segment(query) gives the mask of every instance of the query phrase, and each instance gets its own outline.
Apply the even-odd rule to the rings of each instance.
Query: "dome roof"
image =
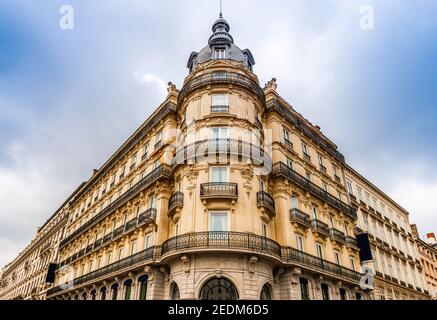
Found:
[[[242,50],[234,44],[234,40],[231,34],[229,33],[230,29],[230,25],[223,17],[221,12],[219,18],[214,23],[212,27],[213,34],[209,37],[208,45],[199,52],[192,52],[186,66],[191,70],[198,65],[215,59],[236,61],[243,62],[246,67],[252,71],[252,68],[255,63],[253,56],[249,49]]]

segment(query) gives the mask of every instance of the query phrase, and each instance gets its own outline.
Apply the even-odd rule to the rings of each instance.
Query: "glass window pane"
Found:
[[[226,213],[211,213],[210,228],[211,231],[228,231],[228,214]]]

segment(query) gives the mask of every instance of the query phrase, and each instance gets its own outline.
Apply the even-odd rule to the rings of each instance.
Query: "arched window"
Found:
[[[132,280],[129,279],[124,282],[125,291],[124,300],[130,300],[131,298],[132,284]]]
[[[356,296],[356,300],[363,300],[363,298],[360,292],[359,294],[357,291]]]
[[[301,292],[301,299],[304,300],[310,300],[309,291],[309,289],[308,280],[304,278],[300,278],[299,280]]]
[[[203,300],[238,300],[238,293],[234,285],[229,281],[225,279],[221,278],[214,278],[206,283],[203,287],[200,294],[200,298]]]
[[[101,294],[101,300],[106,300],[106,291],[107,291],[106,287],[102,287],[100,290]]]
[[[261,290],[260,300],[272,300],[271,297],[271,295],[269,287],[266,283]]]
[[[339,291],[340,296],[340,300],[347,300],[347,296],[346,291],[344,288],[340,288]]]
[[[180,300],[180,292],[178,287],[176,283],[173,283],[171,293],[171,299],[174,300]]]
[[[90,294],[91,296],[91,300],[96,300],[96,290],[92,290]]]
[[[119,285],[116,283],[111,286],[112,294],[112,300],[117,300],[118,291]]]
[[[74,300],[79,300],[79,296],[77,295],[75,295],[74,298]]]
[[[148,278],[147,275],[142,275],[144,276],[139,277],[138,281],[140,285],[139,294],[139,300],[146,300],[147,292],[147,282]]]
[[[321,284],[322,296],[323,300],[330,300],[329,293],[329,288],[327,284]]]

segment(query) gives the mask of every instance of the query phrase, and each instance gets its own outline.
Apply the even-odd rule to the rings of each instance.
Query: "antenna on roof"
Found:
[[[219,15],[221,19],[223,17],[222,10],[222,0],[220,0],[220,14]]]

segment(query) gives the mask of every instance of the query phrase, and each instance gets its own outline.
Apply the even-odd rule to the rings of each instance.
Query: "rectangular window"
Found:
[[[323,259],[323,249],[322,245],[318,244],[316,244],[317,256],[321,259]]]
[[[334,253],[335,261],[337,265],[341,265],[340,260],[340,256],[338,251],[334,251]]]
[[[346,183],[349,194],[354,195],[353,190],[352,184],[351,181],[347,180],[346,179]]]
[[[216,183],[224,183],[228,182],[228,168],[226,167],[212,167],[211,170],[211,182]]]
[[[355,271],[356,270],[355,267],[355,262],[353,257],[350,257],[350,259],[351,269]]]
[[[149,200],[149,207],[150,209],[155,208],[155,199],[154,194],[151,194]]]
[[[291,199],[291,205],[292,209],[298,209],[298,199],[297,197],[293,195]]]
[[[294,170],[294,165],[292,160],[288,159],[287,160],[287,165],[290,169]]]
[[[313,219],[317,219],[317,208],[314,206],[312,206],[311,209],[312,213],[312,217]]]
[[[145,249],[147,249],[151,247],[152,245],[152,234],[150,233],[146,235],[145,240]]]
[[[263,237],[267,238],[268,236],[268,227],[266,223],[262,223],[262,227]]]
[[[324,168],[324,161],[323,157],[319,154],[318,153],[318,158],[320,167],[323,168]]]
[[[228,213],[226,212],[211,212],[210,215],[210,231],[215,232],[219,232],[228,231]]]
[[[304,279],[305,278],[300,278],[300,282],[301,296],[302,300],[310,300],[309,293],[308,280]]]
[[[228,139],[228,128],[222,127],[214,127],[212,128],[211,129],[211,139],[214,140]]]
[[[358,196],[361,201],[364,201],[362,191],[363,190],[359,187],[357,187]]]
[[[110,252],[107,257],[107,264],[108,266],[111,262],[111,258],[112,254]]]
[[[301,236],[297,235],[296,236],[297,250],[302,251],[304,251],[303,242],[303,238]]]
[[[156,160],[153,165],[153,170],[155,170],[160,167],[161,163],[160,164],[160,160]]]
[[[133,241],[131,244],[131,246],[130,255],[134,255],[136,251],[136,241]]]
[[[118,260],[120,260],[123,256],[123,249],[125,248],[121,247],[118,252]]]
[[[219,49],[215,49],[214,54],[214,58],[217,59],[225,59],[226,57],[226,50],[223,48],[217,48]]]
[[[283,130],[284,138],[284,142],[287,144],[291,144],[290,135],[289,136],[289,131],[284,128]]]
[[[308,155],[308,148],[306,144],[307,143],[302,142],[302,149],[304,156],[305,154]]]
[[[306,175],[306,179],[309,181],[311,181],[312,177],[311,179],[311,174],[308,172],[306,172],[305,175]]]
[[[213,94],[212,97],[212,106],[215,107],[228,107],[229,105],[228,99],[228,95],[226,94]]]

